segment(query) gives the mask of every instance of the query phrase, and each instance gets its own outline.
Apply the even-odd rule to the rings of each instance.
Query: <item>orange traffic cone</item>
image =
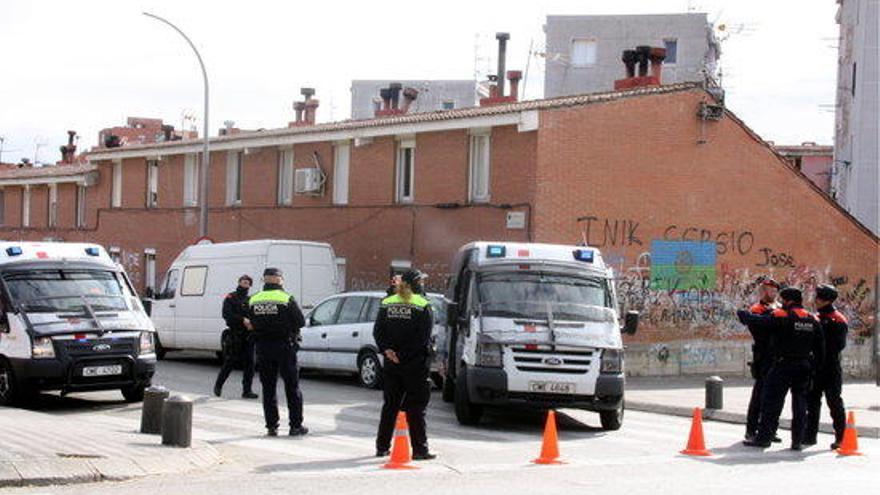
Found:
[[[858,435],[855,423],[855,416],[853,411],[850,411],[848,416],[847,423],[841,444],[837,451],[839,455],[848,456],[857,456],[862,454],[858,449]]]
[[[694,410],[688,443],[685,449],[681,451],[682,454],[694,456],[711,456],[712,454],[705,446],[702,423],[702,410],[698,407],[694,409]]]
[[[386,469],[419,469],[415,466],[409,464],[412,461],[408,431],[408,426],[405,413],[402,410],[398,415],[396,422],[394,434],[392,450],[389,462],[381,466]]]
[[[557,431],[554,411],[550,410],[548,413],[545,428],[540,456],[531,462],[538,464],[564,464],[564,462],[559,460],[559,452]]]

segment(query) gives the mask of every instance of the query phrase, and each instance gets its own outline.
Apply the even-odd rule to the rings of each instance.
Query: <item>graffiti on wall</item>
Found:
[[[672,290],[711,289],[715,287],[716,275],[715,271],[716,261],[716,247],[714,243],[710,242],[653,240],[651,244],[651,289],[656,290]]]

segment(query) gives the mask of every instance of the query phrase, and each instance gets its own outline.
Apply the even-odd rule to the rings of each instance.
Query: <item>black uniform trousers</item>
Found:
[[[817,375],[812,388],[808,393],[807,404],[807,420],[804,439],[814,442],[818,433],[821,409],[821,401],[823,393],[832,418],[836,440],[841,442],[846,425],[846,416],[844,404],[841,396],[842,390],[842,371],[839,362],[826,366]]]
[[[809,358],[777,358],[765,378],[758,432],[756,438],[758,442],[770,442],[775,436],[787,393],[791,390],[792,402],[792,422],[791,437],[793,445],[802,443],[806,420],[806,398],[811,378],[812,366]]]
[[[235,345],[229,348],[224,349],[223,358],[224,360],[216,381],[217,385],[221,388],[233,370],[237,365],[241,366],[243,374],[242,379],[242,392],[247,393],[252,391],[252,385],[255,372],[255,345],[253,339],[243,334],[234,336]]]
[[[413,363],[397,365],[387,360],[383,369],[384,399],[376,442],[377,451],[389,450],[398,412],[402,410],[406,413],[411,445],[413,453],[427,453],[429,449],[427,440],[425,414],[430,398],[430,386],[428,382],[429,368],[423,360]]]
[[[256,344],[256,354],[260,380],[262,388],[262,401],[266,428],[277,429],[280,421],[277,402],[277,384],[279,373],[283,381],[289,416],[289,427],[294,428],[302,427],[303,417],[303,401],[299,383],[299,373],[296,354],[298,347],[286,340],[276,340],[258,340]]]
[[[751,372],[755,381],[752,390],[747,412],[746,431],[746,436],[755,436],[758,430],[761,413],[762,398],[765,380],[769,370],[769,366],[765,361],[756,359],[751,366]]]

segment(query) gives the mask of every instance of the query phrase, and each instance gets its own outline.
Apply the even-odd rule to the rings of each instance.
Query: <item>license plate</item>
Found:
[[[106,376],[117,375],[122,374],[122,365],[107,365],[103,366],[98,366],[84,367],[82,370],[82,376],[87,377]]]
[[[571,394],[575,393],[576,387],[574,383],[552,382],[539,382],[533,381],[528,383],[530,392],[548,393]]]

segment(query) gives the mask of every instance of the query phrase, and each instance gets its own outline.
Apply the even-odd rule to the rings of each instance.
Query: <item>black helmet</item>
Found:
[[[833,302],[837,299],[838,295],[838,291],[833,285],[827,284],[822,284],[817,287],[816,292],[816,298],[821,299],[825,301]]]
[[[803,302],[803,298],[801,290],[794,287],[786,287],[779,292],[779,297],[786,301],[791,301],[797,304],[801,304]]]
[[[269,267],[264,270],[263,275],[265,277],[269,276],[273,276],[282,277],[283,273],[280,269],[272,267]]]

